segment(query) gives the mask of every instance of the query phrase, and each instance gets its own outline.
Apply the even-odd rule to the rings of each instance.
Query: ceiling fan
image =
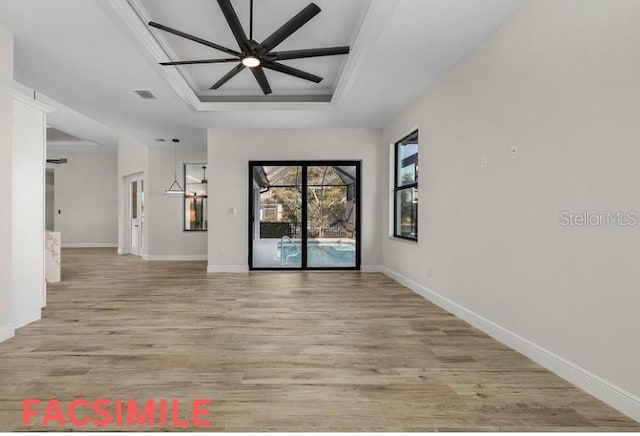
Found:
[[[316,83],[320,83],[324,78],[278,62],[285,60],[349,54],[349,46],[294,50],[273,52],[276,47],[322,11],[316,4],[311,3],[269,36],[260,44],[253,39],[253,0],[250,0],[250,30],[248,38],[243,28],[230,0],[217,0],[224,16],[239,46],[239,50],[234,50],[158,23],[151,21],[147,25],[212,48],[234,57],[229,58],[163,62],[159,65],[168,66],[203,64],[228,63],[238,62],[238,64],[213,85],[210,89],[218,89],[246,68],[250,69],[264,94],[268,95],[273,92],[263,69],[265,68]]]

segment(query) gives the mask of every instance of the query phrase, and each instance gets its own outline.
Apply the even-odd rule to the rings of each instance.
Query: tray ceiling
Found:
[[[0,25],[15,36],[15,80],[67,107],[66,111],[58,109],[50,114],[49,121],[53,127],[100,144],[115,146],[118,136],[129,136],[151,146],[157,138],[180,138],[184,144],[205,145],[207,129],[312,129],[375,128],[385,125],[438,81],[448,71],[498,28],[502,22],[522,5],[523,0],[373,0],[362,18],[362,25],[352,27],[352,50],[338,74],[333,99],[325,103],[239,102],[203,102],[177,68],[163,68],[157,63],[169,59],[146,24],[126,0],[0,0]],[[324,11],[310,22],[289,44],[309,42],[316,47],[344,37],[319,24],[321,35],[312,37],[314,21],[330,16],[337,21],[330,9],[335,4],[351,8],[354,0],[333,0],[325,2],[317,1]],[[260,28],[282,24],[281,16],[274,15],[271,24],[266,21],[272,14],[259,11],[267,4],[279,2],[276,13],[286,4],[297,4],[282,16],[288,17],[310,1],[286,0],[256,0],[256,33],[268,31]],[[228,27],[208,29],[209,21],[221,16],[203,11],[191,21],[202,20],[203,31],[219,31],[222,38],[232,42]],[[156,0],[158,8],[179,6],[173,13],[177,17],[190,11],[190,0]],[[249,0],[231,0],[241,15]],[[136,90],[150,90],[156,99],[142,99]],[[144,1],[139,6],[149,14],[159,14],[152,7]],[[199,3],[216,12],[216,0]],[[152,18],[168,21],[172,12],[166,9],[167,16]],[[171,50],[181,50],[180,46],[167,42]]]
[[[164,67],[167,79],[181,97],[189,90],[192,94],[186,100],[194,110],[215,110],[228,107],[229,103],[248,104],[269,103],[272,108],[274,103],[286,108],[308,104],[329,106],[344,75],[349,58],[354,56],[354,51],[349,55],[331,56],[283,61],[283,63],[320,76],[325,79],[318,84],[269,70],[265,71],[274,93],[264,97],[249,69],[243,71],[218,90],[210,90],[211,85],[227,73],[235,64],[213,64],[170,67]],[[236,50],[237,44],[221,11],[216,2],[211,0],[130,0],[120,4],[122,14],[127,7],[134,11],[138,20],[129,20],[128,25],[135,27],[139,36],[147,35],[143,40],[151,58],[156,61],[201,59],[227,57],[229,56],[216,50],[147,26],[147,21],[154,21]],[[354,46],[361,24],[370,6],[370,0],[337,1],[333,0],[315,0],[322,12],[277,47],[277,51],[349,45]],[[254,0],[254,39],[260,42],[310,3],[308,0]],[[249,28],[249,0],[233,0],[232,3],[247,33]]]

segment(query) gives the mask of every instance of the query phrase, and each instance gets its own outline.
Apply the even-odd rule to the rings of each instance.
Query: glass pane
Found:
[[[302,185],[301,180],[302,168],[298,166],[254,166],[253,171],[253,208],[254,212],[253,223],[253,266],[259,268],[300,268],[302,264],[301,237],[302,201]]]
[[[207,216],[206,197],[198,196],[185,196],[185,230],[206,230],[208,221]]]
[[[356,266],[356,166],[310,166],[308,168],[307,215],[307,267],[328,267],[335,268]]]
[[[204,231],[208,229],[207,202],[208,187],[207,170],[207,164],[185,164],[184,169],[184,185],[185,189],[184,202],[184,230],[189,231]]]
[[[418,192],[417,188],[407,188],[396,192],[396,235],[417,240],[418,228]]]
[[[138,194],[137,181],[133,181],[132,183],[131,181],[131,217],[132,219],[136,219],[138,218],[137,213],[138,215]]]
[[[144,220],[144,181],[142,178],[140,181],[140,211],[141,219]]]
[[[418,182],[418,133],[417,131],[396,144],[396,175],[397,179],[396,183],[398,187]]]
[[[46,169],[45,178],[46,176],[46,180],[45,213],[45,226],[46,230],[54,231],[55,225],[55,215],[54,211],[55,203],[55,184],[54,169]]]

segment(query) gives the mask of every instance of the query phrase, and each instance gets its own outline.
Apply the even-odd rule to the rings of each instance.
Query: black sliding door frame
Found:
[[[277,160],[275,161],[249,161],[248,166],[248,243],[248,263],[250,271],[339,271],[360,271],[361,265],[361,161],[351,160],[305,160],[301,161]],[[316,166],[352,166],[356,168],[355,193],[356,208],[355,231],[356,252],[355,257],[355,267],[307,267],[308,227],[307,223],[308,217],[308,168]],[[302,171],[301,187],[302,191],[301,230],[301,267],[255,267],[253,260],[253,243],[256,226],[255,221],[254,193],[253,180],[254,168],[260,166],[284,166],[301,167]]]

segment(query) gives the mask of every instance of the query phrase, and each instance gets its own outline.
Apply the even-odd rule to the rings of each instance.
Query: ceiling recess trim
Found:
[[[54,111],[54,108],[40,101],[38,101],[35,95],[32,97],[26,95],[18,90],[13,89],[13,99],[20,102],[32,107],[45,113],[49,113]]]
[[[142,45],[147,56],[147,60],[151,62],[163,78],[186,104],[191,109],[198,112],[205,112],[239,110],[335,110],[348,86],[356,76],[362,64],[363,55],[367,52],[381,29],[376,26],[367,26],[367,21],[377,22],[388,16],[389,6],[397,4],[397,0],[371,0],[357,23],[355,33],[350,43],[351,51],[339,74],[333,94],[317,101],[313,99],[296,98],[291,101],[281,101],[277,98],[266,99],[261,97],[251,101],[243,97],[234,101],[224,97],[215,102],[205,96],[201,97],[195,92],[196,86],[188,76],[181,73],[179,67],[160,67],[159,62],[167,62],[177,58],[169,44],[160,40],[162,36],[154,35],[146,23],[152,19],[138,0],[106,0],[100,3],[118,18]]]

